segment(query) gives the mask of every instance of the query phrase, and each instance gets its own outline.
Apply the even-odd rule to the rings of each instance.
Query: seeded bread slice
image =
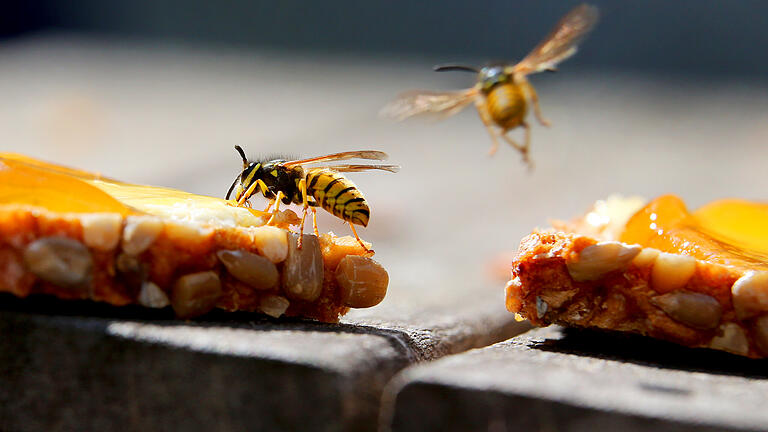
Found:
[[[203,314],[213,309],[259,311],[275,317],[283,315],[305,317],[334,323],[351,307],[370,307],[381,301],[386,293],[387,273],[353,238],[324,234],[319,237],[304,235],[302,249],[297,249],[297,235],[275,226],[210,228],[144,215],[130,215],[124,218],[111,214],[58,213],[22,206],[0,205],[0,290],[24,297],[34,294],[48,294],[64,299],[89,299],[117,305],[137,304],[156,308],[170,305],[180,318],[189,318]]]
[[[762,273],[739,270],[681,255],[660,252],[654,249],[612,241],[603,230],[585,235],[573,232],[583,225],[578,222],[558,225],[563,231],[537,231],[523,239],[512,265],[511,279],[506,286],[506,308],[538,326],[554,324],[638,333],[692,347],[706,347],[754,358],[768,357],[768,276]]]

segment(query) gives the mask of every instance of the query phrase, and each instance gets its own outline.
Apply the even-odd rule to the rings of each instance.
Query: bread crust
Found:
[[[371,256],[352,239],[323,233],[317,241],[305,241],[305,248],[316,248],[316,256],[322,256],[322,286],[316,298],[291,294],[285,285],[284,276],[288,265],[310,266],[314,263],[302,261],[289,265],[290,259],[265,255],[266,242],[276,242],[275,227],[206,226],[161,219],[161,230],[152,233],[151,243],[137,253],[127,253],[125,242],[128,225],[144,215],[119,216],[118,240],[114,247],[105,248],[103,244],[116,243],[103,235],[88,233],[87,218],[94,216],[86,213],[61,213],[30,206],[6,204],[0,206],[0,292],[7,292],[23,298],[37,293],[64,299],[87,299],[119,306],[133,304],[150,306],[142,295],[149,283],[160,290],[161,294],[154,291],[155,299],[166,297],[178,315],[187,318],[206,312],[214,307],[228,311],[260,311],[274,314],[274,310],[265,310],[265,299],[279,298],[278,306],[290,301],[282,315],[310,318],[325,322],[337,322],[349,309],[342,301],[335,275],[336,266],[344,255]],[[269,287],[256,289],[232,274],[216,254],[221,251],[240,251],[269,259],[279,273],[278,282]],[[205,274],[212,280],[218,279],[220,289],[206,298],[206,304],[190,313],[180,314],[174,298],[180,295],[173,289],[184,275]],[[61,253],[56,259],[68,260],[73,255],[86,257],[89,266],[85,275],[74,283],[64,283],[47,261],[51,249],[39,248],[38,255],[30,251],[33,244],[46,246],[53,241],[73,246],[74,253]],[[296,234],[289,235],[286,224],[280,231],[285,232],[286,242],[296,241]],[[65,262],[63,271],[79,274],[76,268],[67,268]],[[282,244],[275,244],[273,248],[280,248]]]

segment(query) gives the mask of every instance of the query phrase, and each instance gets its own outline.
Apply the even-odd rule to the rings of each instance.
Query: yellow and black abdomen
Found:
[[[367,226],[370,215],[370,210],[363,195],[352,182],[340,173],[327,169],[318,168],[306,170],[307,194],[315,200],[316,204],[332,214],[350,223]]]
[[[506,130],[511,129],[520,125],[524,119],[527,111],[527,106],[525,98],[520,86],[513,84],[508,83],[494,86],[486,95],[487,106],[492,118],[497,125]]]

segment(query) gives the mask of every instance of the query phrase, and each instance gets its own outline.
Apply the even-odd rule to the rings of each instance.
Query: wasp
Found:
[[[377,160],[384,160],[388,157],[386,153],[378,151],[351,151],[299,160],[276,159],[260,161],[249,161],[240,145],[234,147],[242,158],[243,170],[234,181],[227,192],[226,198],[228,201],[234,189],[236,206],[244,206],[253,194],[259,192],[269,201],[265,213],[274,205],[274,210],[268,224],[272,223],[279,210],[280,204],[299,204],[303,211],[301,219],[298,245],[300,249],[307,210],[312,211],[314,234],[318,235],[315,207],[319,207],[348,223],[357,241],[366,251],[370,251],[357,234],[354,225],[367,226],[370,216],[370,209],[361,191],[341,173],[379,170],[398,172],[400,167],[395,165],[359,164],[340,164],[310,167],[304,165],[352,159]]]
[[[558,64],[576,53],[578,44],[594,26],[598,18],[598,10],[593,6],[582,4],[565,15],[542,41],[524,58],[519,63],[491,63],[479,69],[471,66],[449,64],[435,66],[434,71],[464,71],[476,73],[476,84],[470,89],[448,92],[434,92],[418,90],[405,93],[382,110],[382,114],[400,120],[420,114],[437,114],[445,117],[454,115],[473,102],[485,127],[491,136],[492,144],[490,156],[498,150],[498,135],[521,153],[524,163],[532,166],[529,156],[530,136],[530,126],[526,119],[529,105],[533,105],[535,116],[542,125],[549,126],[550,122],[542,116],[537,93],[526,77],[531,74],[544,71],[555,71]],[[524,128],[524,143],[520,144],[508,136],[508,132],[520,126]]]

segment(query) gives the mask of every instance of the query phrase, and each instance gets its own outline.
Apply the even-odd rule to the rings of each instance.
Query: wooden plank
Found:
[[[674,431],[757,430],[768,424],[768,363],[708,350],[689,349],[647,338],[589,331],[563,331],[556,326],[529,332],[504,342],[408,369],[400,375],[387,400],[394,401],[386,409],[394,431],[439,429],[444,430],[591,430]]]

